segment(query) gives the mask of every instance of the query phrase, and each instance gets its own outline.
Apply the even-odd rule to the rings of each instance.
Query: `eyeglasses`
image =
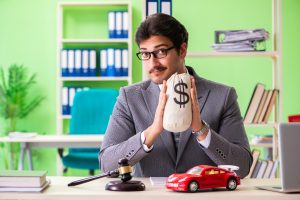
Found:
[[[171,46],[173,47],[159,49],[151,52],[140,52],[136,53],[136,54],[139,59],[144,61],[145,60],[149,60],[151,57],[151,55],[155,56],[153,57],[159,59],[163,58],[167,56],[168,51],[174,48],[175,48],[175,46]]]

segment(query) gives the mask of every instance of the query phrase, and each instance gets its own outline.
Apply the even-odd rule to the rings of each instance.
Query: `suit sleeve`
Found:
[[[222,115],[218,132],[211,130],[211,139],[210,144],[208,148],[203,148],[207,155],[218,165],[224,164],[229,165],[234,165],[239,166],[240,169],[236,173],[243,178],[248,174],[252,163],[252,156],[250,151],[249,143],[246,134],[243,123],[243,119],[241,116],[240,110],[237,101],[237,95],[234,89],[230,88],[228,91],[226,100],[225,101]]]
[[[99,160],[102,172],[106,172],[118,168],[118,163],[119,159],[123,158],[127,158],[132,166],[149,153],[144,151],[141,140],[141,132],[136,133],[135,127],[133,122],[131,113],[128,104],[126,97],[126,92],[124,88],[120,88],[120,93],[115,106],[112,114],[110,118],[109,122],[99,154]]]

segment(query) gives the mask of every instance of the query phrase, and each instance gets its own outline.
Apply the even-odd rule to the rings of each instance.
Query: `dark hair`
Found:
[[[179,51],[181,44],[184,43],[188,44],[188,33],[185,28],[178,20],[171,16],[166,14],[161,13],[157,13],[149,16],[140,24],[135,35],[135,40],[138,45],[143,41],[150,38],[152,36],[164,36],[170,39],[177,50],[178,51]]]

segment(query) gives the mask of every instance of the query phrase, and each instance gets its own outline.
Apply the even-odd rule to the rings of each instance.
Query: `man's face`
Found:
[[[173,44],[167,37],[161,36],[151,36],[150,38],[145,40],[140,43],[140,52],[151,52],[156,51],[158,54],[159,50],[163,51],[169,48],[172,49],[168,50],[166,56],[162,58],[156,58],[152,53],[150,59],[142,61],[143,66],[148,73],[149,78],[155,83],[160,84],[165,80],[166,80],[172,75],[176,72],[180,73],[184,73],[185,71],[184,59],[186,55],[186,45],[184,42],[181,46],[179,53],[176,50],[176,48],[172,48]]]

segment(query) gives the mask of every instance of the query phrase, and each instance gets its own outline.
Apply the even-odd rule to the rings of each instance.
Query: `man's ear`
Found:
[[[182,59],[184,59],[186,57],[187,51],[187,44],[186,43],[182,43],[180,47],[180,54],[179,54]]]

